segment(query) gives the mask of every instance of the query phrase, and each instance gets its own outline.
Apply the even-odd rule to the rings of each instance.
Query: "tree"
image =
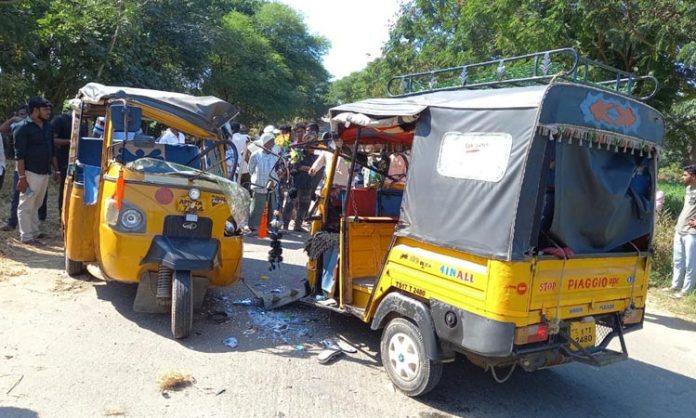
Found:
[[[311,35],[299,15],[289,7],[278,3],[262,3],[251,14],[232,12],[224,17],[220,41],[214,46],[209,71],[209,76],[203,88],[205,92],[216,94],[239,105],[242,110],[241,121],[278,121],[296,116],[305,117],[315,117],[325,112],[326,108],[323,99],[329,77],[320,60],[329,46],[325,39]]]
[[[300,16],[287,6],[259,0],[19,0],[11,3],[0,3],[0,111],[6,115],[19,103],[36,94],[41,94],[57,103],[74,96],[79,88],[91,80],[107,84],[218,95],[239,104],[246,122],[288,118],[295,115],[315,117],[326,109],[322,100],[328,84],[328,75],[320,61],[329,44],[322,38],[310,35]]]
[[[405,3],[385,45],[382,59],[393,74],[423,71],[562,47],[574,47],[582,54],[623,70],[654,75],[661,83],[661,90],[649,103],[668,116],[669,132],[667,143],[672,155],[688,155],[689,144],[684,141],[689,120],[682,116],[693,115],[693,72],[696,50],[693,35],[696,31],[696,3],[678,0],[499,0],[413,0]],[[350,79],[366,83],[361,92],[376,91],[378,84],[385,84],[389,77],[386,71],[377,73],[373,79],[351,74]],[[341,87],[344,83],[340,81],[334,84],[334,93]],[[369,66],[362,74],[374,73],[374,69]]]

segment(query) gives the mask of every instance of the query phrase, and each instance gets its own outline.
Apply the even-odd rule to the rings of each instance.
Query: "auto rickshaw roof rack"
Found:
[[[659,81],[651,75],[641,76],[583,57],[573,47],[552,50],[505,58],[424,72],[396,76],[391,78],[387,85],[387,93],[394,98],[432,92],[465,89],[479,89],[548,84],[560,79],[573,82],[591,85],[644,101],[654,97],[659,88]]]

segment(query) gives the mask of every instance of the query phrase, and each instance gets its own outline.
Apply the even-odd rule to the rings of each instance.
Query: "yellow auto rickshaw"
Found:
[[[87,263],[94,265],[105,279],[139,284],[134,306],[136,311],[171,312],[171,329],[175,338],[187,337],[191,331],[193,308],[201,303],[207,286],[229,286],[240,279],[242,256],[242,238],[239,226],[248,216],[249,195],[243,188],[226,178],[228,163],[225,153],[231,133],[223,127],[237,112],[232,105],[214,97],[197,97],[175,93],[90,83],[82,87],[73,102],[73,119],[68,176],[66,181],[62,217],[66,272],[72,276],[81,275]],[[166,127],[186,138],[185,143],[174,144],[162,143],[149,134],[153,127]],[[96,124],[91,136],[85,132],[85,124]],[[236,163],[236,155],[232,152],[232,171]]]
[[[628,358],[624,333],[642,328],[648,287],[658,154],[664,138],[664,117],[644,102],[657,91],[657,79],[632,74],[583,58],[570,48],[392,78],[388,87],[394,96],[340,105],[330,110],[335,147],[308,244],[308,281],[316,306],[357,316],[374,330],[382,329],[381,362],[394,385],[409,396],[423,395],[438,384],[444,363],[454,361],[456,352],[491,372],[496,381],[504,382],[516,368],[532,371],[571,362],[602,366]],[[410,152],[403,190],[387,185],[366,187],[356,181],[362,144],[378,144],[389,153],[404,148]],[[351,165],[336,182],[341,159]],[[392,182],[389,171],[367,166]],[[609,343],[618,338],[620,350],[609,349]]]

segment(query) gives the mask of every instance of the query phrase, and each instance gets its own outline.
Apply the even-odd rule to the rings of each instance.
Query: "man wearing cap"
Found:
[[[18,209],[18,217],[21,241],[33,245],[41,245],[37,240],[39,234],[39,220],[37,211],[46,195],[51,167],[53,167],[53,178],[57,183],[60,178],[60,172],[54,150],[52,125],[48,121],[50,117],[50,105],[43,97],[32,97],[28,103],[29,121],[18,129],[15,135],[15,152],[17,163],[18,180],[17,187],[20,193]]]
[[[275,195],[274,190],[269,190],[268,186],[272,171],[277,161],[277,156],[271,152],[275,139],[273,133],[264,133],[257,142],[257,148],[250,157],[249,162],[249,171],[251,175],[251,188],[253,192],[253,196],[249,224],[249,228],[259,228],[264,206],[270,197],[271,208],[275,208]]]

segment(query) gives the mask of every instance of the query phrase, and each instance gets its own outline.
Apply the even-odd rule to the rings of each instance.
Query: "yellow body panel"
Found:
[[[70,219],[70,227],[65,229],[65,242],[64,244],[67,257],[72,260],[86,262],[96,261],[96,251],[93,237],[95,232],[97,205],[87,206],[83,204],[84,190],[82,187],[75,187],[73,182],[69,180],[66,190],[66,196],[64,199],[68,204],[64,205],[63,217],[64,217],[63,225],[67,224],[67,219]]]
[[[519,262],[491,260],[405,238],[397,238],[389,253],[387,261],[363,317],[366,322],[370,321],[383,295],[391,291],[399,291],[426,302],[432,298],[493,320],[515,323],[519,327],[534,324],[544,319],[568,319],[592,315],[624,311],[632,301],[635,308],[644,307],[647,285],[646,256],[622,254],[611,257],[605,255],[572,259],[565,261],[548,258]]]
[[[117,281],[137,282],[144,271],[157,271],[157,265],[140,264],[150,247],[153,237],[162,233],[165,216],[179,214],[176,204],[179,199],[185,199],[189,190],[188,180],[182,178],[145,175],[125,169],[124,173],[125,185],[124,202],[137,207],[144,213],[147,221],[145,233],[128,233],[115,230],[105,222],[106,205],[99,205],[98,230],[99,260],[102,268],[108,277]],[[203,210],[198,212],[198,216],[213,219],[213,238],[220,242],[220,250],[217,261],[218,265],[212,272],[194,271],[192,275],[208,277],[212,285],[226,286],[238,281],[241,272],[242,242],[241,236],[225,237],[223,226],[230,213],[223,195],[212,182],[196,180],[194,185],[202,190],[200,201],[203,205]],[[103,181],[100,196],[111,196],[115,193],[116,179],[121,168],[120,164],[112,164]],[[168,205],[160,204],[155,198],[155,193],[161,187],[166,187],[172,191],[174,197]]]

